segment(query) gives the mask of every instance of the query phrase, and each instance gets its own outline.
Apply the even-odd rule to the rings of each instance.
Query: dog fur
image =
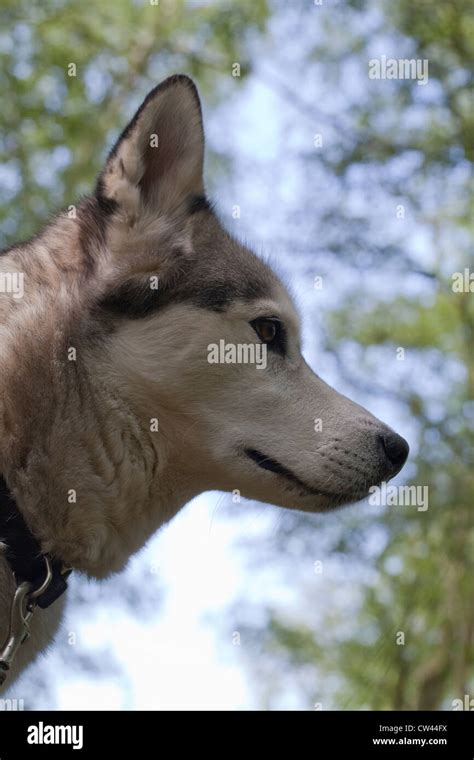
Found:
[[[129,558],[194,495],[210,489],[238,490],[249,498],[306,511],[323,511],[364,497],[370,486],[396,474],[407,455],[398,451],[398,460],[386,453],[407,445],[369,412],[333,390],[309,368],[300,354],[299,318],[286,289],[270,268],[224,230],[204,194],[203,171],[204,143],[200,103],[194,83],[185,76],[173,76],[152,90],[110,153],[93,195],[80,201],[75,210],[61,213],[33,239],[4,251],[0,258],[1,273],[25,273],[23,298],[0,293],[0,335],[2,350],[0,373],[0,468],[28,525],[46,551],[89,577],[102,578],[123,568]],[[207,346],[222,339],[231,344],[259,342],[254,320],[276,319],[281,341],[268,344],[268,366],[261,372],[249,365],[208,363]],[[61,618],[63,602],[34,615],[31,638],[22,647],[7,685],[50,642]],[[10,569],[0,552],[0,644],[5,637],[14,584]],[[314,418],[321,419],[321,430],[315,431]]]

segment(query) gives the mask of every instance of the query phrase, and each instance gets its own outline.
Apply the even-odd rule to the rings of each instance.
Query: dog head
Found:
[[[210,489],[237,490],[245,496],[282,506],[312,511],[323,510],[362,498],[371,486],[393,477],[402,467],[409,451],[406,441],[360,406],[335,391],[310,369],[301,354],[299,319],[285,286],[263,261],[226,233],[205,197],[203,181],[204,142],[200,102],[195,87],[187,77],[179,76],[170,78],[151,92],[115,145],[97,182],[96,200],[106,220],[104,267],[106,275],[98,306],[99,318],[111,325],[103,360],[140,415],[156,420],[169,457],[177,461],[182,473],[192,474],[197,491]]]

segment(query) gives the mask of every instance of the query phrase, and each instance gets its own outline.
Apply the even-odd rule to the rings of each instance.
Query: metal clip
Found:
[[[0,651],[0,686],[4,683],[19,648],[29,638],[29,623],[36,607],[36,600],[48,587],[52,579],[52,572],[51,561],[45,555],[46,569],[46,578],[40,587],[33,591],[30,582],[23,582],[17,587],[11,604],[9,629],[6,640]]]

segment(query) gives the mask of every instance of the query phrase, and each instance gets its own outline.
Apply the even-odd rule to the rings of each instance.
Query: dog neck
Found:
[[[131,555],[141,548],[150,536],[197,492],[194,478],[176,477],[176,472],[183,472],[182,452],[177,451],[150,429],[150,420],[138,415],[119,391],[100,377],[84,371],[76,372],[73,384],[58,375],[71,369],[58,366],[54,370],[47,397],[38,401],[37,414],[26,422],[21,436],[11,436],[8,467],[3,470],[20,511],[33,534],[40,543],[42,551],[60,559],[65,565],[99,578],[122,569]]]
[[[143,546],[149,537],[199,491],[196,471],[191,474],[184,444],[186,425],[179,426],[179,439],[172,442],[175,418],[169,418],[157,405],[156,414],[165,425],[167,436],[157,434],[148,417],[118,380],[120,374],[102,366],[99,356],[81,350],[81,342],[69,339],[58,346],[56,329],[48,334],[43,322],[41,330],[12,331],[3,345],[4,352],[0,374],[2,393],[0,397],[0,471],[4,476],[15,505],[42,554],[48,554],[63,566],[100,578],[122,569],[132,555]],[[46,646],[59,625],[66,595],[33,616],[29,645],[20,647],[7,683],[11,684],[24,667]],[[0,646],[6,639],[15,581],[0,530]],[[80,363],[64,361],[68,342],[79,347]],[[32,343],[29,336],[34,334],[39,343]]]

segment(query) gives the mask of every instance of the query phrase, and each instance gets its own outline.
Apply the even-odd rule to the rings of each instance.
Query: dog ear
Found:
[[[203,171],[204,139],[200,101],[196,88],[191,79],[183,75],[176,75],[167,79],[151,91],[112,149],[97,182],[96,196],[102,208],[107,212],[119,211],[131,226],[138,221],[142,215],[151,213],[157,215],[175,214],[186,202],[192,204],[195,199],[203,196]]]

